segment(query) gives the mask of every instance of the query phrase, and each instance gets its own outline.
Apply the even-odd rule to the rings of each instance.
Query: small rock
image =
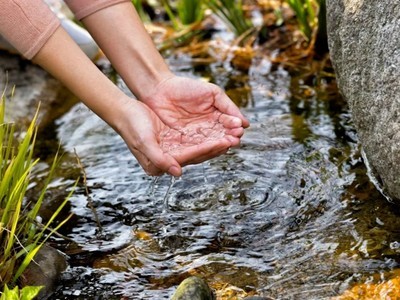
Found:
[[[215,296],[214,294],[206,282],[202,279],[198,277],[193,276],[188,278],[181,282],[171,299],[172,300],[215,300]]]
[[[56,283],[60,276],[62,272],[66,269],[67,265],[66,258],[62,253],[55,249],[47,245],[43,245],[34,258],[34,261],[30,263],[23,273],[21,282],[23,286],[44,286],[39,294],[38,299],[46,299],[55,291]]]

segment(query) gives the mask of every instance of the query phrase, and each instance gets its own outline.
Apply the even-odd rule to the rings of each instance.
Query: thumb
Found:
[[[214,94],[214,106],[220,111],[224,114],[235,117],[239,118],[242,122],[242,127],[246,128],[250,126],[250,124],[246,117],[244,117],[240,110],[234,103],[226,94],[223,90],[217,87]]]

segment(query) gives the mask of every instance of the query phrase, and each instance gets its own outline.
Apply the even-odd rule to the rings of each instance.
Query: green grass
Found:
[[[37,218],[39,214],[39,210],[44,200],[47,189],[59,160],[60,156],[56,155],[50,168],[49,174],[45,181],[44,186],[32,203],[27,203],[26,193],[31,182],[31,172],[39,160],[33,157],[35,141],[37,134],[37,112],[21,140],[15,140],[16,131],[15,124],[5,122],[5,98],[3,93],[0,100],[0,283],[1,287],[14,286],[19,278],[41,247],[51,235],[69,219],[62,220],[54,229],[50,227],[61,210],[68,201],[69,195],[45,224],[37,224]]]
[[[179,17],[180,21],[183,25],[188,25],[202,20],[203,16],[204,9],[203,8],[203,0],[178,0],[177,3],[177,13]]]
[[[304,35],[309,42],[312,37],[313,32],[317,25],[317,19],[318,3],[314,0],[285,0],[293,10],[295,12],[299,27],[301,31]]]
[[[205,4],[234,32],[237,37],[238,37],[250,30],[253,26],[250,21],[246,17],[244,13],[243,8],[242,1],[238,0],[208,0]]]
[[[138,14],[143,22],[150,22],[150,18],[148,14],[145,11],[142,2],[142,0],[133,0],[131,1],[135,8]]]
[[[178,0],[174,1],[168,0],[162,0],[160,1],[172,24],[175,30],[179,30],[188,25],[198,22],[202,20],[204,15],[204,11],[203,0]]]

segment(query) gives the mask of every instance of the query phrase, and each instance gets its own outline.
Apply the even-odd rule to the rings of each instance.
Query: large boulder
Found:
[[[373,173],[387,194],[400,204],[400,29],[400,2],[388,0],[327,0],[327,16],[329,45],[331,56],[336,73],[340,90],[350,106],[360,141]]]

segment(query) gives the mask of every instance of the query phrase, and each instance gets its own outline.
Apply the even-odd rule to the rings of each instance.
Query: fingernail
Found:
[[[168,173],[176,177],[182,176],[181,175],[180,167],[179,169],[177,166],[173,166],[168,169]]]

